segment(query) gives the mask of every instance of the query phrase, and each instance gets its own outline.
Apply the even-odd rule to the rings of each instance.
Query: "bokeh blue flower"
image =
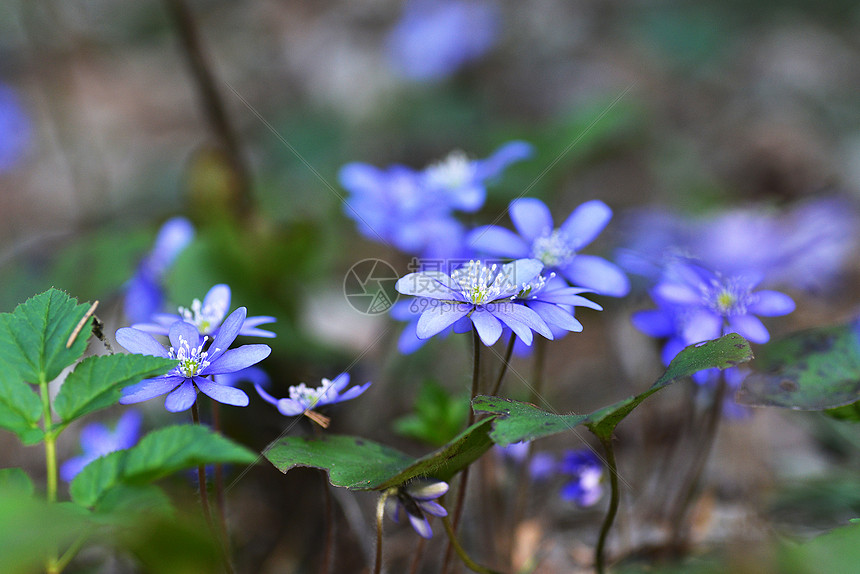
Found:
[[[130,448],[136,444],[140,436],[142,417],[138,411],[129,409],[124,412],[113,429],[100,422],[91,423],[84,426],[80,433],[80,442],[82,454],[67,460],[60,468],[60,475],[63,480],[69,482],[82,471],[84,467],[93,461],[112,452]]]

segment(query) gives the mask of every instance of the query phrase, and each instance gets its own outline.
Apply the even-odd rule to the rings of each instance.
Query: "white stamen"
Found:
[[[532,257],[538,259],[548,267],[557,267],[567,264],[575,255],[575,251],[569,247],[569,243],[567,235],[559,229],[556,229],[551,232],[544,233],[543,235],[535,239],[532,245],[531,253]]]
[[[226,314],[227,309],[213,304],[203,306],[199,299],[194,299],[190,309],[185,307],[179,307],[178,311],[183,320],[196,326],[201,334],[208,334],[215,330],[220,325]]]
[[[186,377],[191,377],[196,375],[211,363],[206,359],[209,353],[202,350],[209,337],[204,337],[199,346],[192,348],[186,338],[179,336],[179,349],[172,347],[169,350],[169,358],[179,360],[178,370]]]

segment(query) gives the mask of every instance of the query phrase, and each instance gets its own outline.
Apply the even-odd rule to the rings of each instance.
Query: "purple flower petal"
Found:
[[[476,161],[476,178],[483,180],[490,179],[498,176],[512,163],[526,159],[532,156],[534,152],[533,146],[527,142],[514,140],[499,147],[492,155],[485,159]]]
[[[410,273],[399,279],[395,285],[395,290],[402,294],[437,299],[449,300],[455,297],[456,285],[447,274],[437,271],[424,271],[422,272]]]
[[[449,489],[449,484],[443,481],[423,478],[418,478],[406,487],[407,494],[416,500],[422,501],[435,499],[447,493]]]
[[[217,402],[234,406],[247,406],[249,403],[249,398],[245,392],[234,387],[219,384],[202,377],[194,377],[194,382],[199,390]]]
[[[173,348],[177,350],[182,347],[181,341],[185,341],[186,345],[193,348],[198,346],[201,337],[197,328],[195,325],[182,321],[177,321],[170,327],[169,334],[170,342]]]
[[[428,539],[432,537],[432,530],[427,519],[423,516],[416,516],[407,512],[411,524],[414,530],[423,538]]]
[[[750,341],[759,344],[765,343],[771,338],[766,328],[758,318],[752,315],[742,315],[729,318],[729,325],[731,329]]]
[[[219,354],[209,365],[200,371],[199,375],[214,375],[239,371],[257,363],[267,357],[271,353],[271,349],[268,345],[260,344],[253,344],[239,347],[235,349],[231,349]]]
[[[778,316],[785,315],[795,310],[795,303],[791,297],[780,292],[765,290],[754,293],[758,300],[748,306],[748,311],[756,315],[771,316]]]
[[[648,310],[638,311],[632,314],[631,321],[638,330],[652,337],[668,337],[676,333],[677,328],[673,316],[661,309]]]
[[[168,375],[162,377],[147,379],[123,389],[122,396],[119,401],[120,404],[130,404],[142,402],[167,393],[174,389],[185,381],[185,377]]]
[[[468,234],[466,241],[472,250],[497,256],[516,258],[523,258],[529,256],[529,245],[518,235],[511,231],[498,226],[489,225],[477,228]]]
[[[612,210],[604,202],[597,200],[593,200],[584,203],[576,208],[562,225],[561,229],[568,238],[570,246],[574,251],[578,251],[588,244],[592,242],[608,223],[612,217]]]
[[[628,278],[616,265],[600,257],[589,255],[576,255],[570,263],[561,271],[573,284],[593,290],[600,294],[619,297],[624,296],[629,292],[630,287]]]
[[[209,308],[218,310],[218,318],[221,319],[226,315],[229,309],[231,297],[231,291],[229,286],[225,284],[217,284],[210,289],[204,298],[202,305],[204,309]]]
[[[340,394],[336,402],[339,402],[352,399],[357,397],[367,390],[371,384],[371,382],[368,382],[362,385],[358,385],[351,388]]]
[[[253,317],[250,317],[245,320],[240,331],[240,335],[249,336],[272,338],[276,336],[273,332],[257,328],[258,325],[276,322],[276,318],[269,316],[257,316]]]
[[[661,359],[664,365],[668,366],[671,362],[686,346],[680,338],[675,337],[668,340],[661,351]]]
[[[556,305],[542,301],[530,301],[525,304],[533,310],[543,319],[546,324],[550,326],[554,325],[566,330],[574,332],[581,332],[583,328],[582,324],[571,314],[560,307]]]
[[[257,383],[254,383],[254,386],[259,395],[266,401],[274,405],[278,405],[278,400],[263,389],[261,385]]]
[[[425,512],[434,516],[440,517],[444,517],[448,515],[447,510],[439,504],[433,501],[417,501],[418,506]]]
[[[168,395],[165,401],[165,409],[171,412],[181,412],[190,408],[195,401],[197,392],[194,387],[190,379],[186,379],[183,383]]]
[[[482,342],[487,346],[491,346],[497,342],[502,333],[502,326],[498,319],[489,312],[479,307],[478,306],[470,316],[472,322]]]
[[[519,259],[506,264],[501,267],[499,274],[511,281],[514,290],[511,294],[517,293],[523,284],[528,283],[539,276],[544,266],[542,262],[536,259]]]
[[[499,311],[494,313],[498,318],[511,326],[512,330],[517,331],[508,322],[509,319],[513,319],[523,325],[527,328],[540,334],[546,338],[552,340],[553,335],[547,324],[539,314],[524,304],[512,303],[502,303],[496,308],[501,307]]]
[[[340,393],[342,390],[348,386],[350,379],[350,375],[345,372],[340,374],[331,380],[331,388],[333,388],[336,393]]]
[[[450,303],[440,303],[430,307],[421,314],[416,326],[416,335],[421,339],[426,339],[440,332],[461,318],[466,316],[472,308],[471,305]]]
[[[306,405],[292,399],[285,398],[278,400],[276,404],[279,411],[286,416],[295,416],[303,414],[307,408]]]
[[[703,341],[715,339],[722,335],[722,325],[723,321],[721,316],[708,310],[701,309],[693,312],[687,319],[683,329],[683,334],[684,342],[689,345]]]
[[[208,360],[213,363],[227,350],[237,337],[246,318],[247,311],[245,307],[239,307],[226,318],[219,329],[217,334],[211,346],[212,351],[209,353]]]
[[[80,435],[80,443],[83,451],[87,453],[92,452],[105,452],[106,445],[112,444],[112,432],[103,423],[91,423],[82,429]]]
[[[541,200],[533,198],[522,198],[512,201],[509,207],[509,213],[512,221],[516,229],[525,240],[530,243],[540,236],[550,233],[553,229],[553,221],[552,216],[548,208]]]
[[[115,335],[118,344],[132,353],[168,358],[169,354],[162,344],[149,334],[133,328],[124,327],[117,330]]]

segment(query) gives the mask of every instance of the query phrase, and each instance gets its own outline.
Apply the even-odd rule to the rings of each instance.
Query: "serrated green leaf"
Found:
[[[757,371],[747,376],[737,396],[738,403],[752,406],[773,406],[801,410],[824,410],[851,404],[860,400],[860,335],[858,322],[803,331],[762,346],[756,366]]]
[[[207,464],[222,463],[253,464],[258,457],[255,453],[205,427],[194,425],[175,425],[154,431],[146,435],[139,444],[129,449],[116,451],[91,462],[75,477],[70,486],[70,493],[73,501],[83,507],[90,508],[95,506],[117,487],[125,485],[135,486],[154,481],[185,469]]]
[[[125,449],[113,452],[94,460],[88,464],[75,476],[70,485],[70,494],[72,501],[81,506],[87,508],[95,506],[102,496],[111,489],[120,484],[129,450]]]
[[[0,492],[8,492],[6,493],[16,492],[28,496],[33,496],[35,489],[32,480],[23,469],[15,467],[0,469]]]
[[[40,398],[29,385],[23,384],[14,373],[4,369],[0,369],[0,427],[8,430],[17,434],[22,443],[26,445],[38,443],[44,435],[38,424],[42,415],[42,407]]]
[[[55,411],[65,424],[84,415],[116,404],[120,397],[122,388],[148,378],[166,373],[177,364],[177,361],[159,357],[131,354],[116,355],[90,357],[78,364],[65,380],[54,402]]]
[[[270,462],[284,473],[297,466],[319,468],[327,471],[332,485],[353,490],[379,490],[398,485],[418,476],[430,476],[447,481],[458,472],[476,460],[492,446],[489,434],[491,419],[487,419],[471,426],[443,447],[423,457],[416,459],[393,448],[369,440],[351,436],[327,435],[318,439],[303,437],[288,437],[281,439],[263,453]]]
[[[87,304],[78,304],[65,293],[53,288],[17,306],[13,313],[0,314],[0,368],[14,369],[24,381],[31,383],[49,382],[58,376],[62,370],[75,362],[84,352],[90,332],[86,326],[70,345],[66,346],[74,330],[89,308]]]
[[[584,424],[600,438],[609,439],[616,425],[644,400],[659,390],[682,378],[704,369],[713,368],[725,369],[750,360],[752,355],[748,342],[738,334],[729,334],[721,338],[690,346],[681,351],[671,363],[663,375],[645,392],[625,399],[587,415],[560,415],[545,411],[534,405],[497,397],[479,396],[472,401],[474,412],[496,415],[490,436],[497,444],[504,445],[526,440],[532,440],[572,429],[578,425]]]
[[[130,449],[123,474],[124,480],[131,483],[149,482],[188,468],[215,463],[253,464],[257,459],[257,454],[203,426],[195,425],[176,425],[154,431],[145,436],[138,445]]]

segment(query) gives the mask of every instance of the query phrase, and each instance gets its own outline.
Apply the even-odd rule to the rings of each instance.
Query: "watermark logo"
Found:
[[[395,289],[395,285],[399,277],[394,268],[383,260],[370,258],[359,261],[349,269],[344,278],[344,295],[351,306],[361,314],[374,315],[387,312],[396,301],[399,294]]]

